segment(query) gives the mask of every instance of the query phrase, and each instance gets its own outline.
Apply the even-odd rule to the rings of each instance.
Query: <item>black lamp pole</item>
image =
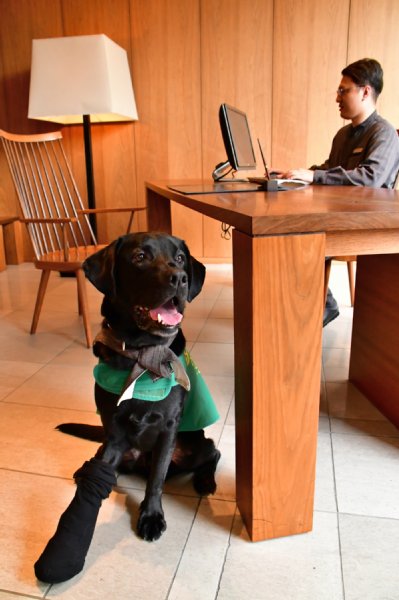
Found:
[[[88,209],[92,209],[96,208],[93,163],[91,136],[91,126],[90,115],[83,115],[84,146],[85,148],[86,176],[88,204]],[[90,213],[89,218],[95,236],[97,237],[96,216]]]

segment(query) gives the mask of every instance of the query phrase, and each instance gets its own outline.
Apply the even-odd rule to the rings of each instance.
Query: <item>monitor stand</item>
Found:
[[[247,183],[249,179],[226,178],[225,177],[231,168],[229,161],[218,163],[212,173],[212,177],[213,181],[217,182],[236,183]]]
[[[214,181],[218,181],[223,177],[223,173],[227,174],[227,169],[228,169],[232,168],[228,160],[224,162],[218,163],[212,173],[212,178]]]

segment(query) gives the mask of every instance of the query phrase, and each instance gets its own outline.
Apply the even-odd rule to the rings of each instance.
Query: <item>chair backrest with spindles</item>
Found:
[[[77,213],[84,207],[62,144],[62,132],[32,135],[16,135],[0,130],[0,135],[17,192],[23,217],[27,219],[59,219],[72,218],[73,221],[66,223],[56,222],[28,223],[28,229],[37,260],[45,254],[63,249],[65,234],[70,246],[87,246],[97,244],[88,216]]]

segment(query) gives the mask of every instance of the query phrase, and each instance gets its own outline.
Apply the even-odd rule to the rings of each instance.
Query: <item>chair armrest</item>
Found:
[[[114,213],[131,212],[126,233],[130,232],[135,212],[138,211],[146,210],[146,207],[117,207],[113,208],[105,208],[83,209],[77,210],[77,214],[93,214],[110,213]]]
[[[118,212],[128,212],[146,210],[146,207],[116,207],[112,208],[105,208],[85,209],[81,209],[77,210],[78,215],[79,214],[93,214],[97,213]]]
[[[78,221],[79,220],[75,217],[70,217],[72,218],[20,218],[19,220],[23,223],[28,223],[26,224],[33,223],[40,223],[61,224],[74,223]]]

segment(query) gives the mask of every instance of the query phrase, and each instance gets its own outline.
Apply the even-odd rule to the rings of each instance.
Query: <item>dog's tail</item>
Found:
[[[105,441],[105,437],[104,430],[102,426],[82,424],[78,423],[64,423],[57,426],[56,429],[64,433],[88,440],[97,442],[102,443]]]

